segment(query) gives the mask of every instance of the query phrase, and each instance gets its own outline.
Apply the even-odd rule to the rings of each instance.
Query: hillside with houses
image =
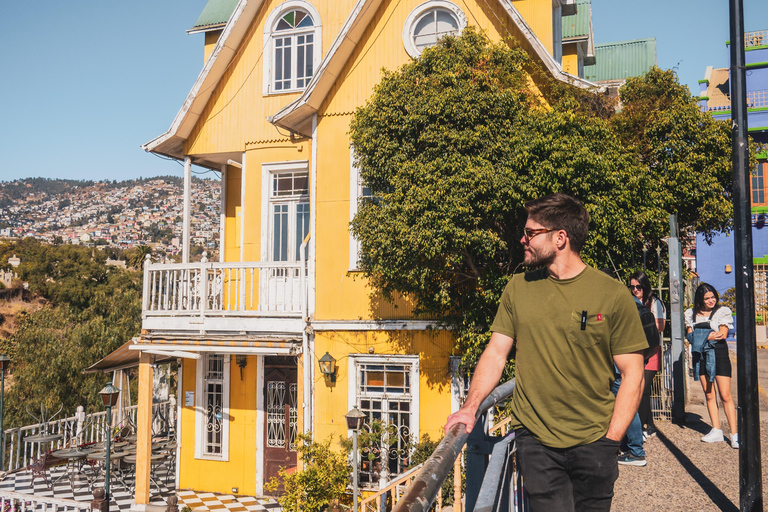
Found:
[[[163,176],[121,182],[111,181],[85,181],[33,178],[4,182],[0,180],[0,238],[15,239],[30,237],[45,242],[56,244],[82,244],[129,249],[143,245],[151,245],[155,254],[171,257],[179,254],[182,234],[183,182],[179,177]],[[192,195],[195,199],[191,219],[191,242],[201,250],[218,251],[219,232],[220,181],[213,179],[196,179],[192,179]]]

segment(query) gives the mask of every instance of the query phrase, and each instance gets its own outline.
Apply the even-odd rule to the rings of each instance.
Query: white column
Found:
[[[191,158],[187,155],[184,162],[184,174],[183,219],[183,232],[182,255],[182,263],[189,263],[190,257],[190,227],[191,205]]]
[[[220,204],[220,246],[219,248],[220,262],[225,262],[225,239],[226,217],[226,201],[227,179],[227,165],[222,165],[221,172],[221,181]]]
[[[241,186],[240,191],[241,195],[240,202],[241,207],[240,228],[240,262],[244,261],[244,251],[245,229],[245,210],[246,188],[246,154],[244,151],[242,155],[241,180]]]

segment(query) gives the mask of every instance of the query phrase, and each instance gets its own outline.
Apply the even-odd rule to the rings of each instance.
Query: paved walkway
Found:
[[[704,395],[699,382],[689,378],[689,402],[686,407],[686,422],[680,425],[669,422],[657,422],[659,434],[646,441],[645,448],[648,465],[644,467],[620,466],[620,477],[616,484],[612,511],[618,512],[631,511],[739,511],[739,451],[733,449],[726,443],[704,443],[699,439],[711,429],[710,419],[706,408]],[[760,394],[762,467],[768,468],[768,418],[767,410],[768,396],[764,391],[768,386],[768,350],[758,350],[758,380],[762,390]],[[732,383],[732,395],[737,401],[737,377],[734,351],[732,355],[733,378]],[[721,406],[720,417],[724,432],[728,433],[728,425]],[[763,483],[763,501],[768,504],[768,486]],[[768,482],[764,474],[763,481]]]

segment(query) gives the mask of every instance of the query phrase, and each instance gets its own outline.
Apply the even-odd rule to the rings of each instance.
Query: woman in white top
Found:
[[[738,448],[737,420],[735,407],[731,392],[731,366],[726,339],[729,330],[733,325],[732,313],[729,307],[719,305],[719,294],[712,286],[706,283],[701,283],[696,290],[694,300],[694,307],[685,311],[686,332],[690,333],[697,324],[707,324],[712,330],[708,338],[714,345],[714,355],[716,363],[715,380],[729,425],[731,433],[730,438],[732,448]],[[712,430],[700,440],[707,442],[719,442],[724,440],[719,416],[719,412],[713,385],[710,381],[706,372],[706,364],[705,357],[698,357],[694,356],[694,365],[699,365],[700,380],[706,396],[707,407],[713,426]]]

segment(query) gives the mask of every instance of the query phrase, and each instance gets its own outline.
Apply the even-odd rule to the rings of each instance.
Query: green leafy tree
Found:
[[[341,499],[345,495],[351,469],[348,464],[346,452],[342,451],[335,451],[331,449],[331,438],[321,442],[312,441],[311,436],[299,434],[298,452],[303,464],[303,470],[287,473],[285,469],[281,467],[278,477],[272,479],[264,485],[267,492],[275,492],[279,487],[281,480],[284,487],[284,492],[278,499],[282,510],[288,512],[319,512],[325,509],[332,503]]]
[[[683,223],[709,232],[728,228],[731,180],[722,166],[731,153],[727,126],[690,107],[692,102],[649,100],[664,91],[660,87],[639,91],[639,86],[630,81],[625,108],[632,110],[641,98],[666,109],[663,117],[669,124],[679,112],[686,116],[685,152],[667,142],[663,124],[651,132],[629,129],[640,115],[613,120],[612,111],[598,99],[545,79],[522,49],[502,43],[496,44],[470,28],[457,38],[447,37],[395,72],[385,72],[370,101],[355,113],[350,132],[362,177],[374,195],[361,201],[351,227],[362,246],[360,268],[376,290],[388,299],[403,293],[415,300],[416,312],[440,318],[459,332],[461,352],[471,361],[483,348],[501,293],[511,274],[521,270],[523,255],[520,239],[526,218],[524,202],[557,191],[579,197],[591,215],[590,236],[581,254],[587,262],[597,267],[629,268],[645,244],[652,255],[667,231],[669,213],[678,212]],[[709,153],[696,168],[703,186],[695,187],[690,178],[682,188],[670,182],[699,151]],[[651,167],[642,155],[642,139],[669,173]],[[542,92],[552,91],[549,106],[530,90],[530,73],[539,80]],[[675,88],[675,99],[685,92],[670,72],[652,71],[670,79],[663,84]],[[697,139],[694,124],[705,129]]]
[[[9,338],[0,340],[0,350],[11,357],[12,386],[6,392],[5,409],[6,427],[21,426],[33,421],[26,411],[27,405],[33,412],[43,405],[54,411],[63,405],[65,414],[73,414],[78,405],[84,406],[87,412],[102,410],[101,402],[97,394],[107,379],[104,375],[84,375],[82,371],[139,333],[141,319],[141,274],[105,265],[106,254],[101,251],[81,246],[49,246],[30,238],[0,246],[0,266],[7,266],[7,259],[16,253],[22,262],[17,271],[30,285],[30,291],[43,302],[43,307],[37,311],[22,313],[17,316],[17,327]]]

